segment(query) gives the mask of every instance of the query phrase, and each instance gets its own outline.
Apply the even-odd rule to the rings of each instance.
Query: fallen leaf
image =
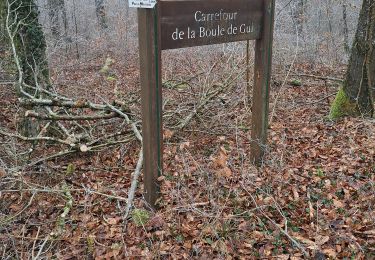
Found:
[[[89,151],[89,147],[88,149],[87,145],[83,144],[81,145],[80,146],[80,151],[84,153]]]
[[[333,201],[334,206],[337,208],[344,208],[344,204],[340,201],[335,199]]]
[[[320,246],[321,246],[328,242],[330,238],[329,236],[322,236],[318,235],[315,239],[316,243]]]
[[[298,199],[300,198],[296,187],[293,186],[292,189],[295,202],[296,201],[300,200]]]
[[[164,134],[164,139],[170,139],[174,134],[174,132],[168,129],[165,129]]]
[[[335,249],[329,248],[328,249],[324,249],[323,252],[324,253],[330,257],[335,258],[336,258],[337,255]]]

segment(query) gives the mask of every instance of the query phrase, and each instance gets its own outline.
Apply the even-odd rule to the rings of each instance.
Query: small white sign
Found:
[[[154,8],[155,4],[156,4],[156,0],[129,0],[129,7],[138,8],[150,8],[150,9]]]

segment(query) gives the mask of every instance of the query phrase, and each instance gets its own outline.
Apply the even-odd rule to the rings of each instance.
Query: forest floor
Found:
[[[345,118],[335,122],[328,120],[329,107],[339,86],[333,81],[297,75],[302,74],[342,77],[342,70],[334,70],[321,66],[313,69],[306,65],[298,65],[289,79],[284,83],[285,73],[274,74],[270,108],[269,144],[262,166],[258,168],[249,163],[249,120],[252,113],[246,103],[245,85],[239,83],[208,102],[207,107],[195,116],[187,127],[175,133],[172,126],[179,122],[169,118],[183,118],[194,106],[194,94],[186,94],[188,86],[165,88],[165,135],[164,172],[161,181],[161,195],[158,212],[150,211],[142,197],[143,187],[141,178],[135,201],[135,209],[128,220],[123,218],[128,190],[140,148],[136,141],[90,153],[68,156],[27,168],[11,175],[0,170],[0,256],[5,259],[39,257],[66,259],[125,259],[245,259],[268,258],[286,259],[315,258],[371,259],[375,257],[375,125],[374,119]],[[114,86],[111,82],[103,84],[103,76],[97,73],[100,68],[96,60],[93,65],[85,69],[68,70],[64,73],[56,72],[53,79],[66,93],[85,94],[90,89],[111,99]],[[17,97],[11,87],[1,89],[0,122],[13,130],[17,120]],[[125,89],[124,95],[132,91],[137,92],[139,81],[136,63],[125,68],[120,64],[114,64],[120,87]],[[185,94],[191,96],[185,107],[178,105],[187,100]],[[139,115],[139,107],[134,104],[134,113]],[[63,87],[74,83],[76,87],[68,89]],[[219,72],[214,68],[210,72],[215,76]],[[207,77],[196,83],[207,81]]]

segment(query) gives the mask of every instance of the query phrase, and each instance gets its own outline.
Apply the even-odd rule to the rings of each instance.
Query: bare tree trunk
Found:
[[[343,26],[344,44],[345,51],[348,55],[350,53],[349,38],[349,32],[347,20],[347,5],[345,4],[343,4]]]
[[[7,65],[7,59],[6,55],[7,45],[6,29],[5,25],[6,11],[5,1],[0,1],[0,82],[5,81],[7,77],[7,73],[5,68]]]
[[[104,3],[104,0],[95,0],[96,14],[100,28],[103,30],[107,29],[108,28],[107,19]]]
[[[369,84],[369,88],[371,95],[372,102],[375,102],[375,5],[373,1],[372,4],[372,8],[370,11],[370,20],[368,40],[369,48],[368,53],[369,51],[367,62],[367,72]],[[373,113],[375,112],[373,106]]]
[[[5,39],[6,31],[5,26],[6,10],[6,6],[4,1],[0,1],[0,41],[3,41]],[[3,47],[3,45],[0,45],[0,47]]]
[[[332,119],[343,116],[348,115],[373,116],[374,112],[374,100],[375,78],[375,5],[373,0],[364,0],[360,14],[357,30],[354,41],[350,60],[346,76],[346,80],[342,88],[337,95],[335,101],[332,106],[330,116]]]
[[[5,55],[6,43],[6,29],[5,25],[6,11],[6,6],[4,1],[0,1],[0,59]],[[1,70],[0,72],[1,74]]]
[[[7,35],[12,46],[14,60],[17,65],[20,88],[23,83],[36,88],[30,89],[24,89],[29,95],[37,97],[42,93],[34,89],[49,88],[50,84],[48,63],[46,57],[46,44],[42,28],[38,20],[38,12],[37,7],[33,0],[18,0],[8,1],[6,0],[6,23]],[[36,121],[29,118],[23,118],[19,125],[19,131],[25,136],[35,136],[38,134],[39,122]]]
[[[48,12],[50,23],[51,33],[54,41],[56,42],[58,39],[60,35],[59,17],[58,12],[59,14],[58,1],[56,0],[49,0],[48,3]]]
[[[62,35],[60,25],[60,19],[64,28],[63,27],[65,36],[67,32],[67,16],[66,11],[65,4],[64,0],[48,0],[48,12],[50,23],[52,36],[55,41],[57,41],[61,36]]]
[[[305,0],[298,0],[294,17],[296,21],[296,25],[298,33],[301,37],[303,34],[303,29],[305,17]]]
[[[76,53],[76,57],[79,61],[80,58],[80,55],[78,41],[78,26],[76,12],[76,4],[75,0],[73,0],[73,18],[75,30],[75,41]]]
[[[11,19],[17,23],[21,23],[22,24],[17,31],[15,31],[15,40],[17,52],[22,69],[25,83],[32,86],[41,86],[48,87],[49,83],[49,72],[48,63],[46,57],[46,43],[42,29],[42,28],[38,20],[39,13],[36,5],[33,0],[16,0],[11,2],[10,15]]]

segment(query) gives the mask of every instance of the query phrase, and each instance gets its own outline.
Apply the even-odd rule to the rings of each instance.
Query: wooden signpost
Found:
[[[159,195],[158,177],[162,175],[163,163],[162,102],[161,51],[164,50],[247,40],[256,40],[255,53],[255,67],[252,114],[251,151],[251,159],[254,163],[258,163],[262,160],[267,138],[269,98],[269,91],[271,75],[272,49],[275,0],[160,0],[156,2],[148,0],[151,4],[144,4],[148,1],[132,1],[133,5],[138,5],[138,15],[139,37],[141,83],[143,143],[144,159],[144,173],[145,199],[154,208]]]

